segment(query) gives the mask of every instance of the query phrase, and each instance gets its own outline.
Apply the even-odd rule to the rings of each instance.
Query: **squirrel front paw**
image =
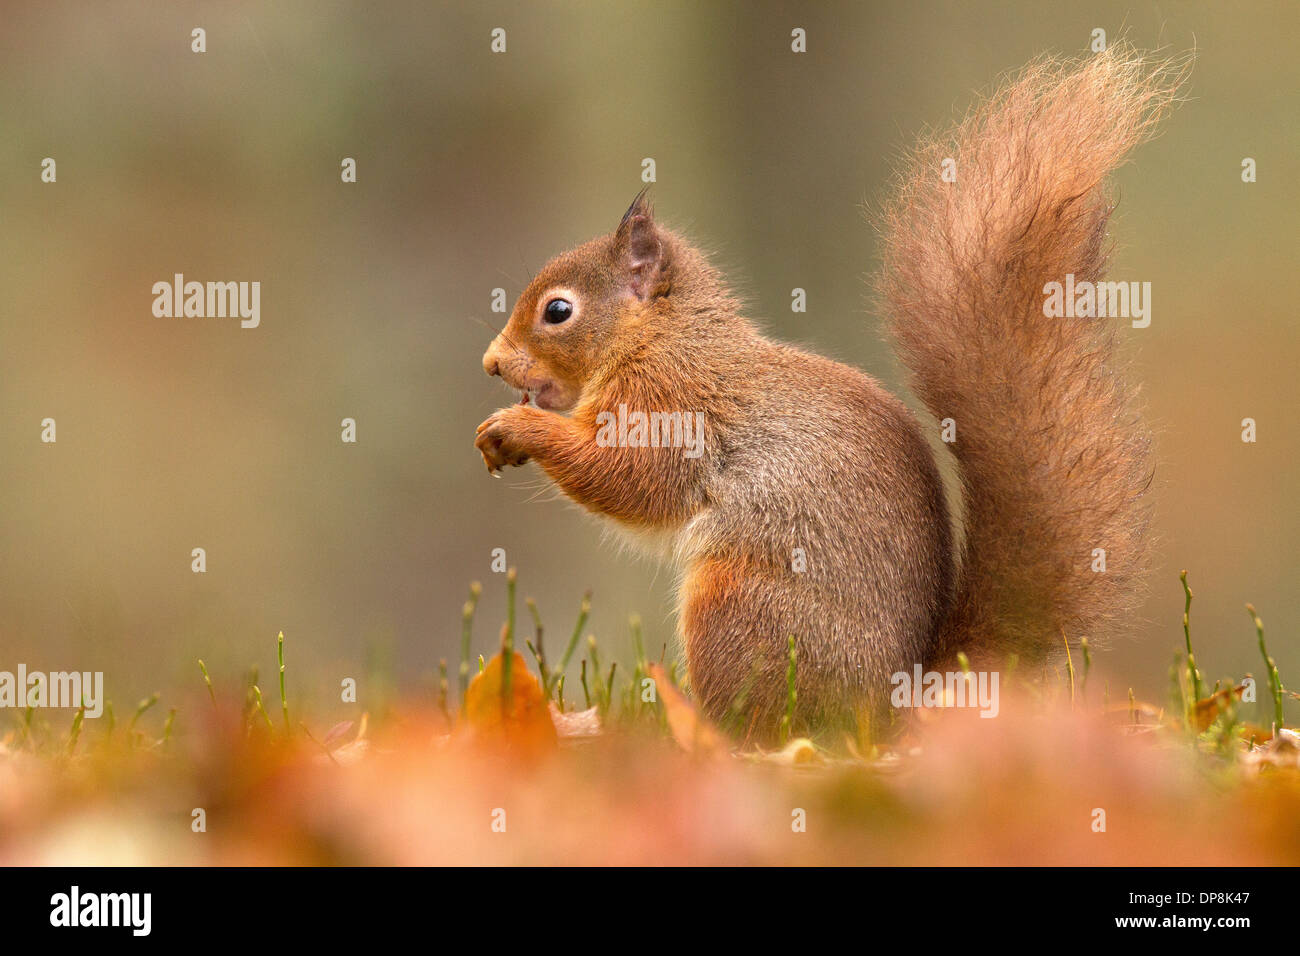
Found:
[[[500,477],[500,469],[506,466],[520,466],[529,461],[530,456],[523,446],[518,412],[519,406],[512,406],[498,411],[478,426],[475,446],[480,451],[489,472],[494,477]]]

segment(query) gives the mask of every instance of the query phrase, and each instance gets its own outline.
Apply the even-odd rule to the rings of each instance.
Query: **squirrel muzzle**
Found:
[[[483,357],[483,368],[489,376],[500,377],[508,386],[522,394],[521,403],[530,403],[539,408],[555,411],[567,411],[577,402],[579,389],[568,386],[557,378],[548,374],[540,362],[524,350],[507,340],[504,335],[498,335],[490,344]]]

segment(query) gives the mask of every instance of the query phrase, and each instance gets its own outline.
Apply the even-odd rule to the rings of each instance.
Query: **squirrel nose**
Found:
[[[497,357],[497,341],[495,339],[485,353],[483,359],[483,366],[486,373],[490,376],[498,376],[500,373],[499,361]]]

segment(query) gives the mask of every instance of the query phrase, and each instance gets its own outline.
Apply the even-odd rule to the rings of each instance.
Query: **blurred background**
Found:
[[[1163,701],[1172,653],[1182,643],[1180,568],[1191,571],[1198,664],[1209,680],[1261,669],[1244,602],[1257,605],[1284,678],[1300,673],[1300,591],[1296,586],[1297,187],[1300,159],[1295,50],[1300,14],[1293,3],[496,3],[6,3],[0,29],[0,668],[104,670],[110,699],[203,692],[194,658],[205,657],[218,685],[237,683],[252,663],[273,675],[276,632],[286,633],[291,698],[340,713],[339,680],[358,679],[361,708],[374,709],[391,694],[429,695],[439,656],[457,666],[460,610],[472,578],[485,584],[473,651],[490,653],[502,615],[505,577],[489,569],[493,547],[520,569],[520,596],[535,595],[554,650],[569,633],[583,591],[595,592],[591,629],[615,656],[628,648],[627,614],[642,614],[652,655],[673,638],[672,572],[605,542],[601,526],[545,488],[533,467],[492,482],[472,444],[475,425],[513,397],[481,372],[495,287],[513,300],[547,257],[613,227],[638,188],[643,157],[656,159],[658,216],[708,246],[771,333],[859,366],[899,389],[902,379],[865,300],[877,249],[860,204],[881,198],[894,162],[924,127],[950,122],[1002,76],[1042,52],[1082,54],[1095,27],[1149,49],[1198,50],[1188,100],[1118,176],[1112,278],[1152,282],[1153,324],[1128,333],[1159,447],[1157,568],[1136,631],[1101,657],[1113,689]],[[244,331],[234,319],[156,319],[151,286],[178,273],[197,281],[261,281],[261,327]],[[790,289],[807,289],[808,313],[790,313]],[[1242,157],[1258,160],[1258,183],[1241,183]],[[340,442],[342,418],[357,419],[358,443]],[[792,28],[807,30],[807,54],[790,53]],[[357,183],[339,181],[343,157],[357,159]],[[43,418],[57,419],[57,444],[39,441]],[[1258,443],[1242,444],[1242,418],[1258,421]],[[40,182],[43,158],[57,160],[57,183]],[[194,547],[207,549],[207,573],[190,571]],[[193,28],[206,30],[207,53],[190,52]],[[506,53],[488,48],[495,27],[506,29]]]

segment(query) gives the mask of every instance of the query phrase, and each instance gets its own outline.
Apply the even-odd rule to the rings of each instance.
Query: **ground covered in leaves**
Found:
[[[254,680],[241,696],[218,692],[210,681],[178,734],[153,697],[123,726],[100,720],[92,732],[74,716],[72,730],[56,733],[29,712],[0,738],[0,864],[921,864],[1248,865],[1300,863],[1300,735],[1275,720],[1247,722],[1245,710],[1282,717],[1284,690],[1253,614],[1268,681],[1257,686],[1264,706],[1249,704],[1254,681],[1206,686],[1195,666],[1190,637],[1171,671],[1171,698],[1164,706],[1100,699],[1088,691],[1088,648],[1075,648],[1061,680],[1007,680],[996,720],[956,708],[921,709],[885,744],[861,738],[830,749],[797,737],[766,753],[703,721],[664,666],[646,660],[637,634],[635,658],[620,680],[589,641],[581,661],[579,703],[565,697],[564,678],[582,630],[582,615],[561,661],[548,665],[539,626],[525,642],[533,660],[514,650],[513,578],[501,652],[444,680],[437,704],[398,706],[381,721],[363,717],[314,734],[282,691],[277,709]]]

